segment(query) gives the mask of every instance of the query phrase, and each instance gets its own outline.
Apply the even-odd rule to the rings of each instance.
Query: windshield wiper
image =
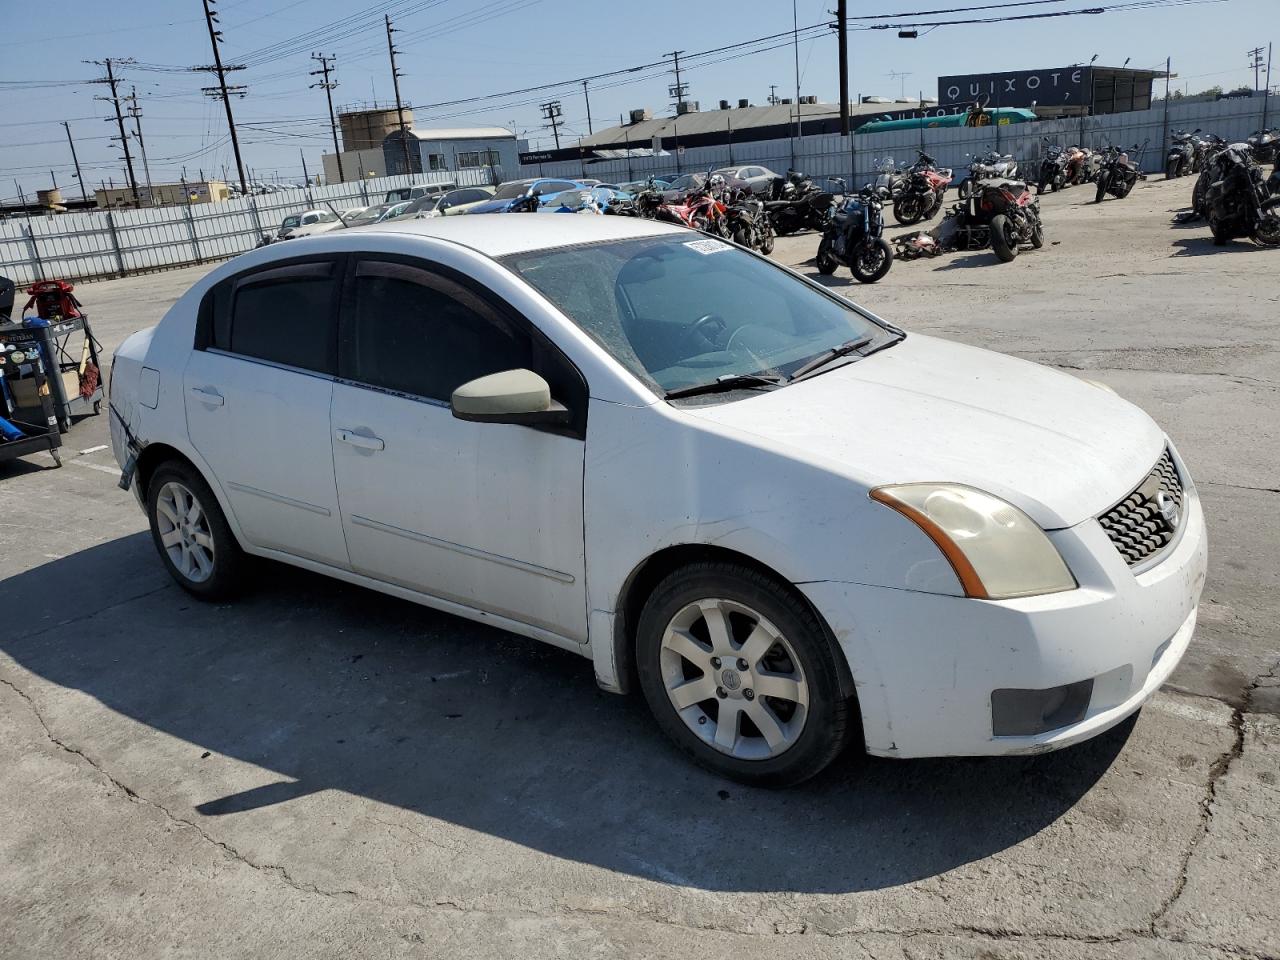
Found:
[[[803,365],[790,376],[789,380],[793,382],[822,367],[834,360],[855,352],[868,345],[875,339],[875,335],[868,335],[850,340],[833,347],[816,356]]]
[[[774,386],[783,382],[783,377],[761,374],[723,374],[711,382],[678,388],[665,392],[665,399],[674,399],[758,386]]]

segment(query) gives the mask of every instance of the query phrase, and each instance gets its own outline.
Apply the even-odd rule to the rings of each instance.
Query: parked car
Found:
[[[492,199],[496,189],[489,186],[478,186],[458,189],[447,193],[417,212],[418,217],[433,217],[468,213],[475,207]]]
[[[380,204],[372,206],[346,222],[347,227],[361,227],[379,223],[401,216],[414,202],[406,200],[391,204]]]
[[[748,184],[752,193],[759,196],[767,196],[771,193],[774,183],[780,175],[765,167],[757,165],[745,165],[747,166],[726,167],[713,171],[713,175],[719,174],[727,179],[737,179]]]
[[[1108,388],[1021,360],[901,330],[799,274],[732,244],[638,217],[514,216],[419,219],[263,247],[214,268],[175,303],[157,326],[127,337],[114,358],[111,430],[122,483],[143,505],[160,561],[180,587],[206,601],[231,597],[252,556],[270,558],[550,643],[590,658],[602,687],[642,690],[659,725],[690,756],[724,775],[755,783],[791,784],[823,769],[856,735],[869,753],[897,757],[1040,753],[1093,737],[1137,711],[1178,665],[1192,636],[1207,563],[1204,512],[1185,465],[1161,427]],[[502,652],[475,649],[478,664]]]
[[[655,177],[650,180],[638,180],[625,182],[619,185],[619,188],[631,194],[637,194],[648,189],[665,190],[671,182],[669,178],[659,177]]]
[[[372,207],[364,206],[351,208],[341,211],[340,216],[344,222],[349,222],[356,219]]]
[[[288,215],[282,221],[276,236],[276,240],[294,239],[315,234],[323,233],[342,227],[343,221],[331,211],[322,209],[312,209],[301,213]]]
[[[665,189],[660,187],[663,203],[682,203],[687,195],[691,192],[701,189],[707,178],[706,173],[694,173],[679,176],[667,183]]]
[[[414,200],[425,197],[441,195],[454,187],[452,182],[445,183],[429,184],[398,188],[387,191],[383,203],[390,204],[408,200]]]
[[[531,178],[503,183],[495,192],[491,200],[476,205],[467,210],[468,214],[499,213],[507,212],[521,201],[531,197],[537,197],[541,203],[566,190],[581,189],[582,185],[575,181],[555,178]]]

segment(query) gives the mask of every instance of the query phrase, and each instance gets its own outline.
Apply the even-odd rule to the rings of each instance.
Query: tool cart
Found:
[[[42,451],[48,451],[58,466],[63,465],[59,449],[62,441],[42,360],[38,352],[29,354],[24,351],[4,349],[0,339],[0,400],[0,463]],[[35,399],[35,405],[20,404],[14,400],[14,385],[30,386],[29,395]]]
[[[100,344],[93,335],[90,323],[73,291],[73,285],[63,280],[40,281],[28,288],[29,299],[23,313],[35,306],[35,314],[10,323],[2,301],[7,298],[11,311],[13,291],[12,283],[0,277],[0,341],[22,353],[38,355],[42,361],[43,371],[57,424],[63,432],[70,429],[73,417],[99,413],[104,394],[99,358]],[[9,385],[19,407],[39,406],[32,378],[23,378]]]

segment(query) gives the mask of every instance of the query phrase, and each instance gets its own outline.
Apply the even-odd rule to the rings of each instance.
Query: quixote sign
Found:
[[[982,100],[986,106],[1017,107],[1030,107],[1033,103],[1046,106],[1088,105],[1092,68],[1074,66],[1038,70],[939,77],[939,103],[950,104]]]

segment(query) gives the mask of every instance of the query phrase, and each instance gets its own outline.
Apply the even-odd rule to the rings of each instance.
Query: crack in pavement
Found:
[[[1274,487],[1263,487],[1232,483],[1228,482],[1198,479],[1196,482],[1197,486],[1204,485],[1225,487],[1235,489],[1259,492],[1276,493],[1280,493],[1280,488]]]
[[[1232,764],[1243,755],[1245,746],[1244,727],[1244,715],[1249,713],[1254,691],[1267,679],[1274,679],[1280,663],[1269,672],[1256,676],[1244,690],[1239,705],[1233,705],[1229,724],[1234,734],[1232,744],[1211,765],[1204,795],[1200,802],[1201,809],[1199,829],[1189,843],[1183,857],[1177,880],[1171,893],[1151,917],[1148,928],[1152,937],[1160,938],[1157,926],[1175,905],[1185,891],[1189,878],[1190,863],[1198,846],[1210,832],[1217,795],[1217,784],[1228,772]]]
[[[1280,960],[1273,956],[1255,953],[1235,946],[1163,936],[1155,927],[1185,889],[1190,858],[1201,839],[1208,833],[1216,784],[1243,749],[1243,710],[1235,708],[1230,722],[1235,735],[1232,747],[1214,762],[1202,807],[1202,828],[1189,846],[1175,890],[1145,928],[1125,928],[1113,934],[1093,934],[1082,932],[1030,932],[1012,928],[959,924],[952,927],[907,929],[871,928],[833,932],[823,930],[810,919],[784,916],[774,922],[770,932],[764,933],[674,919],[651,909],[623,915],[602,907],[560,907],[545,911],[522,908],[499,909],[469,905],[444,896],[427,901],[410,897],[378,897],[350,889],[331,889],[297,879],[284,865],[257,862],[228,842],[215,838],[196,823],[169,810],[165,805],[144,796],[106,770],[100,762],[55,735],[32,696],[12,680],[0,675],[0,682],[25,702],[51,744],[80,760],[134,804],[153,808],[173,824],[192,830],[200,839],[218,848],[224,857],[275,878],[301,893],[391,909],[409,908],[429,914],[453,913],[514,920],[544,920],[550,915],[570,919],[595,918],[617,923],[642,922],[691,932],[750,937],[809,936],[856,942],[859,937],[880,936],[903,938],[929,937],[995,941],[1118,944],[1136,941],[1176,942],[1218,949],[1253,960]],[[1246,693],[1245,702],[1264,679],[1275,676],[1275,670],[1255,678]],[[392,822],[374,818],[390,826]]]
[[[92,619],[104,613],[170,588],[177,588],[173,582],[165,582],[156,587],[136,595],[130,596],[42,628],[32,633],[26,634],[13,638],[14,643],[25,642],[42,636],[51,631],[73,624]]]

